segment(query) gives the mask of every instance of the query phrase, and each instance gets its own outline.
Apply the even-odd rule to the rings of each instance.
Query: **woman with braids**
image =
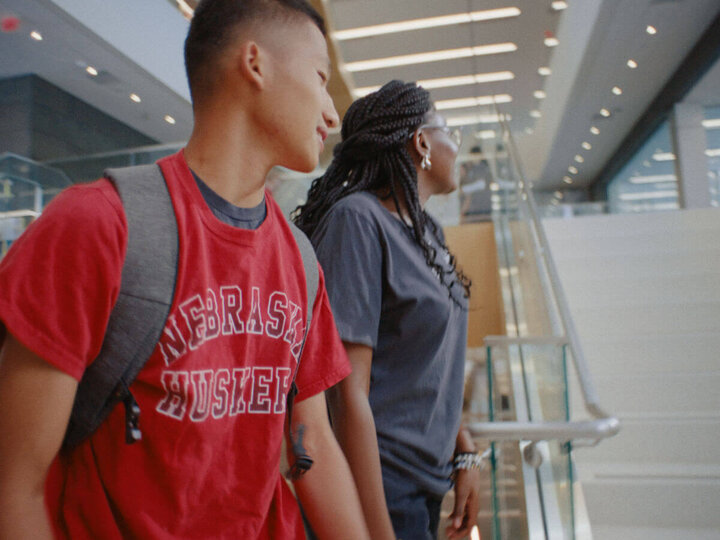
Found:
[[[336,324],[353,368],[352,374],[328,393],[333,428],[350,464],[360,494],[362,506],[373,539],[397,538],[413,540],[437,537],[441,500],[455,478],[455,507],[448,530],[449,539],[468,535],[478,510],[478,477],[476,451],[468,432],[461,425],[461,414],[469,284],[446,248],[440,226],[422,209],[430,195],[448,193],[457,188],[454,164],[460,141],[433,107],[427,91],[412,83],[393,81],[351,105],[342,124],[342,142],[334,149],[334,159],[324,175],[312,183],[306,204],[296,209],[295,222],[311,237],[322,266]]]

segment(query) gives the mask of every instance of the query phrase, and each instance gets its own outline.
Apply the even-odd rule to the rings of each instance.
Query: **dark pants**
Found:
[[[442,498],[430,493],[415,485],[411,478],[388,467],[383,467],[383,481],[385,494],[393,527],[398,540],[436,540],[437,536]]]

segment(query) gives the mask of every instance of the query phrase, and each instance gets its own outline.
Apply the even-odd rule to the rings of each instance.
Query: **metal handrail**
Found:
[[[584,440],[598,442],[603,439],[613,436],[619,432],[620,426],[619,420],[613,416],[599,419],[585,421],[565,422],[517,422],[513,421],[491,422],[471,422],[465,424],[472,436],[493,441],[519,440],[530,441],[542,441],[555,440],[562,442]]]
[[[501,127],[507,136],[508,146],[508,153],[516,168],[519,178],[515,183],[518,194],[518,204],[523,199],[527,201],[531,220],[537,236],[539,252],[546,269],[564,332],[564,336],[543,336],[521,337],[488,336],[485,341],[487,346],[500,345],[565,344],[569,345],[586,410],[596,419],[587,421],[551,422],[472,422],[467,426],[473,436],[494,440],[557,440],[565,442],[572,440],[591,440],[595,444],[605,438],[613,436],[619,432],[620,424],[618,419],[606,413],[600,406],[580,342],[557,271],[549,249],[549,244],[539,217],[534,196],[526,180],[516,146],[505,117],[497,111]]]

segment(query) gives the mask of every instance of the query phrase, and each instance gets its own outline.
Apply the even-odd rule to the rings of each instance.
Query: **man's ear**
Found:
[[[260,90],[264,86],[266,73],[265,73],[267,65],[265,53],[255,41],[247,41],[242,43],[239,54],[237,58],[238,66],[241,75],[253,86]]]

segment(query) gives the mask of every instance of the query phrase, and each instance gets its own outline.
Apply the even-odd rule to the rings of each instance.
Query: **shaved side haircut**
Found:
[[[250,23],[263,23],[276,21],[288,22],[303,16],[312,21],[325,36],[326,30],[323,18],[306,0],[201,0],[196,8],[185,43],[184,51],[186,71],[193,102],[200,100],[213,89],[213,72],[219,58],[236,36],[239,28]]]

